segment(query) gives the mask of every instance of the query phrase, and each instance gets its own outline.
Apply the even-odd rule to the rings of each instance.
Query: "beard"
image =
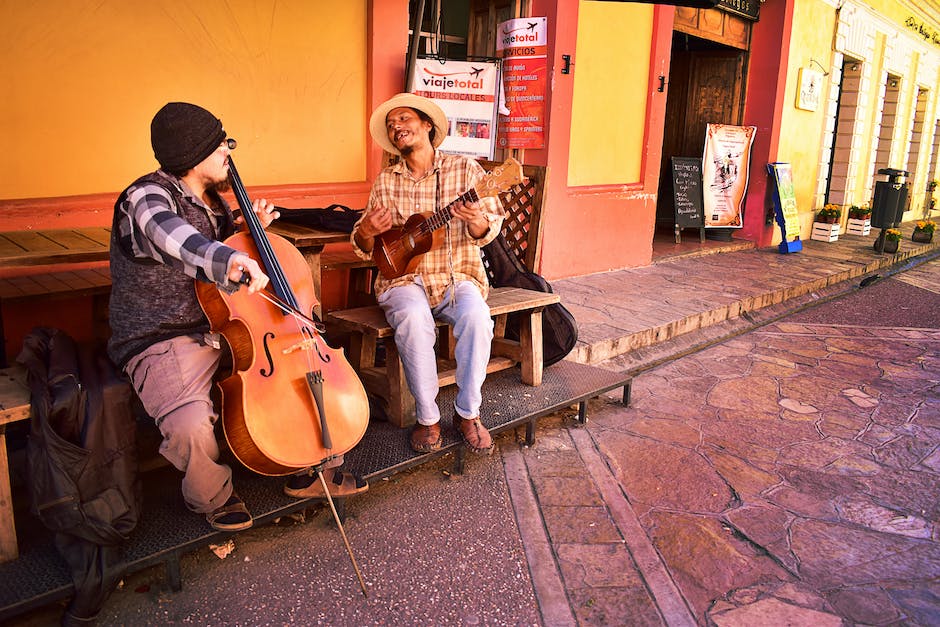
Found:
[[[220,195],[226,193],[231,190],[231,183],[227,176],[224,180],[216,181],[207,186],[207,190],[211,190]]]

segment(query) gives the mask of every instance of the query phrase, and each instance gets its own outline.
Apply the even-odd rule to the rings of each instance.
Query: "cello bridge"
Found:
[[[282,350],[282,354],[289,354],[298,350],[303,350],[307,351],[312,350],[316,350],[316,340],[313,338],[307,338]]]

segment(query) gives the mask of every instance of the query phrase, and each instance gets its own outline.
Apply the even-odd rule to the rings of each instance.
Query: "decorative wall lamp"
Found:
[[[829,73],[822,64],[813,58],[811,58],[810,61],[809,67],[811,68],[813,64],[814,64],[819,67],[820,71],[821,71],[823,76],[827,76],[830,74]]]

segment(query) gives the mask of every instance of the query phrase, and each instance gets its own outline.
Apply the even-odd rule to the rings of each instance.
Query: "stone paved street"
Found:
[[[940,624],[940,341],[940,262],[933,262],[907,274],[883,280],[845,298],[788,317],[641,374],[634,381],[632,407],[600,406],[585,429],[569,428],[542,439],[525,456],[575,612],[583,624],[611,624],[629,615],[628,625],[658,622],[648,596],[619,570],[634,568],[638,555],[658,557],[648,574],[668,571],[695,622],[722,625],[785,624]],[[577,467],[578,456],[586,465],[595,448],[629,504],[629,518],[638,522],[644,537],[630,524],[609,529],[617,519],[608,500],[607,517],[597,506],[597,496],[570,478],[566,508],[554,507],[562,481],[546,487],[559,467]],[[661,607],[665,624],[685,622],[682,613],[670,615]],[[665,585],[661,591],[670,607],[676,607],[674,590]],[[574,519],[580,520],[581,534],[570,531]],[[571,550],[572,535],[586,549]]]

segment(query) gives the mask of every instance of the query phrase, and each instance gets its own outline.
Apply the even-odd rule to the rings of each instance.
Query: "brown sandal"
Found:
[[[291,476],[284,488],[284,494],[296,498],[304,498],[325,499],[326,497],[323,487],[316,474],[311,468],[306,472]],[[368,491],[369,487],[367,482],[362,477],[334,469],[331,474],[331,478],[327,478],[330,496],[336,498],[348,497]]]
[[[478,454],[490,455],[493,449],[493,442],[491,436],[478,417],[470,419],[464,419],[460,415],[455,413],[453,419],[455,428],[471,451]]]
[[[251,527],[253,523],[252,517],[243,501],[234,492],[224,505],[206,514],[207,521],[211,527],[219,531],[239,531],[247,529]]]
[[[416,424],[410,438],[410,443],[413,450],[420,453],[427,453],[441,449],[442,442],[440,422],[429,425]]]

